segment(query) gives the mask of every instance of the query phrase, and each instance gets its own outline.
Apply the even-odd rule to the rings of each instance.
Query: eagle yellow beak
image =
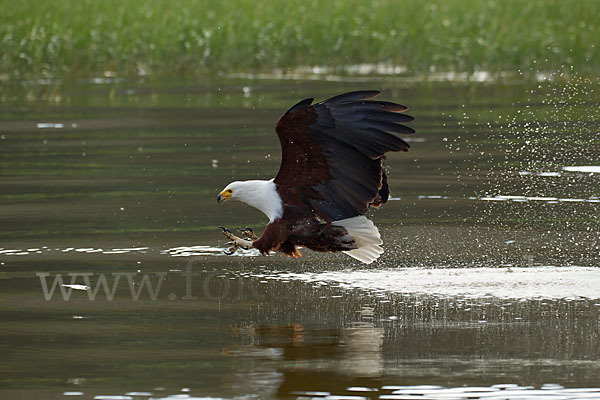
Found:
[[[217,197],[217,203],[220,203],[231,198],[233,193],[231,189],[227,190],[225,190],[220,193]]]

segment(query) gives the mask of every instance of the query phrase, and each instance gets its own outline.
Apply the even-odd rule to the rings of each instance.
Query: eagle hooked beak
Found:
[[[217,196],[217,203],[220,203],[231,198],[233,193],[232,189],[228,189],[223,191]]]

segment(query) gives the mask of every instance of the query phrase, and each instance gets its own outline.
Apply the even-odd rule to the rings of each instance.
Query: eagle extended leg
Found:
[[[224,227],[220,227],[222,230],[222,234],[232,241],[227,244],[233,245],[227,250],[223,252],[228,255],[231,255],[240,248],[248,249],[252,247],[252,241],[245,239],[240,238],[234,235],[229,229]]]

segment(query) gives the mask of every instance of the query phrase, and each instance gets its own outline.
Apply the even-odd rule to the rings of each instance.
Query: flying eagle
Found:
[[[225,227],[222,232],[234,243],[234,248],[256,248],[264,255],[277,251],[292,257],[300,257],[299,246],[322,252],[340,251],[368,265],[383,253],[381,235],[373,222],[364,216],[369,207],[379,207],[387,201],[390,193],[383,164],[384,156],[388,151],[408,151],[409,145],[393,133],[410,134],[415,131],[402,123],[414,120],[411,116],[402,113],[409,108],[395,103],[370,99],[379,95],[381,91],[356,91],[339,95],[315,104],[312,98],[300,101],[286,112],[275,126],[282,150],[282,159],[278,175],[272,180],[235,181],[227,185],[217,198],[218,203],[230,199],[239,200],[262,211],[270,220],[259,239],[246,229],[246,240],[235,236]]]

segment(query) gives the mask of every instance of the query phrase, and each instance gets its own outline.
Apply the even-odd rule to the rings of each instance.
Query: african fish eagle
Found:
[[[223,228],[225,235],[232,240],[235,247],[256,248],[264,255],[277,251],[292,257],[301,257],[298,246],[321,252],[340,251],[369,265],[383,253],[381,235],[373,222],[364,216],[369,207],[378,207],[387,202],[390,193],[383,164],[384,156],[388,151],[408,151],[409,145],[393,133],[410,134],[415,131],[402,123],[414,120],[411,116],[402,113],[409,108],[395,103],[370,99],[379,95],[381,91],[355,91],[336,96],[315,104],[312,98],[300,101],[286,112],[275,126],[282,150],[282,159],[279,171],[274,179],[231,182],[217,197],[218,203],[230,199],[239,200],[260,210],[269,218],[269,222],[261,236],[243,239],[233,235],[228,229]]]

